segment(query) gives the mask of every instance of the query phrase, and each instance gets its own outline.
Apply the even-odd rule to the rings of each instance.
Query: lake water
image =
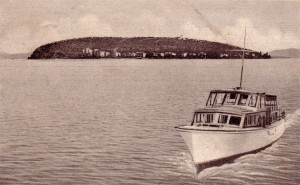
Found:
[[[238,87],[241,62],[236,60],[121,60],[52,60],[38,61],[16,60],[0,60],[0,184],[150,184],[289,184],[300,184],[300,59],[245,60],[244,86],[278,95],[280,104],[284,106],[287,113],[286,124],[288,128],[280,139],[270,147],[255,154],[243,155],[232,163],[206,169],[198,173],[192,162],[191,157],[185,144],[173,127],[190,123],[194,110],[202,106],[210,89]]]

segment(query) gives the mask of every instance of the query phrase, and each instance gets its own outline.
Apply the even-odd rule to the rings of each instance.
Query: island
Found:
[[[242,58],[243,49],[239,47],[223,43],[177,37],[173,38],[165,37],[135,37],[131,38],[113,37],[88,37],[84,38],[79,38],[60,41],[46,44],[39,47],[27,58],[30,59],[94,59],[117,58],[135,58],[140,59],[144,58],[155,59],[223,59]],[[245,52],[245,58],[252,59],[266,59],[272,57],[267,53],[261,54],[263,53],[254,50],[246,49]]]

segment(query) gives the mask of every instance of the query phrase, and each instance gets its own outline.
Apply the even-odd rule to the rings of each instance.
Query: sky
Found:
[[[246,48],[266,52],[276,49],[295,48],[300,48],[300,0],[286,1],[288,0],[216,0],[212,1],[208,0],[0,0],[0,52],[13,53],[29,53],[41,45],[51,42],[73,38],[114,36],[123,37],[151,36],[158,37],[179,37],[206,40],[219,42],[242,46],[245,29],[246,27]]]

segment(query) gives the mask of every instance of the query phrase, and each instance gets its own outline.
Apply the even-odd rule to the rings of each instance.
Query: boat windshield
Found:
[[[238,96],[237,95],[239,94],[235,93],[227,93],[226,96],[226,100],[225,98],[224,104],[230,105],[234,105],[236,102]]]
[[[238,105],[246,105],[247,99],[248,99],[248,95],[246,94],[241,94],[240,97]]]
[[[218,93],[212,92],[214,93],[210,93],[210,95],[207,101],[206,106],[213,106],[232,105],[239,105],[243,106],[256,107],[258,101],[259,105],[260,103],[260,97],[258,94],[252,93],[254,94],[249,94],[238,92],[216,92]]]
[[[239,126],[241,121],[241,118],[242,117],[229,114],[217,113],[206,113],[196,112],[194,115],[194,117],[192,125],[197,124],[198,126],[199,122],[201,124],[216,124],[220,125],[225,124],[223,125],[227,124],[232,125]]]
[[[248,106],[253,107],[255,107],[258,100],[258,98],[257,94],[252,94],[249,99],[249,101]]]
[[[214,117],[213,113],[195,113],[194,117],[194,121],[192,122],[197,123],[212,123],[213,121],[213,115]]]
[[[237,101],[239,93],[231,92],[233,93],[225,93],[221,92],[219,93],[210,93],[210,95],[207,102],[207,106],[211,106],[224,105],[235,105]]]

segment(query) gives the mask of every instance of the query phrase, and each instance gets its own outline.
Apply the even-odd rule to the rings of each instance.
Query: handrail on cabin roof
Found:
[[[264,92],[255,92],[247,91],[243,89],[219,89],[217,90],[212,90],[209,92],[214,93],[229,93],[234,92],[238,93],[251,94],[267,94]]]

